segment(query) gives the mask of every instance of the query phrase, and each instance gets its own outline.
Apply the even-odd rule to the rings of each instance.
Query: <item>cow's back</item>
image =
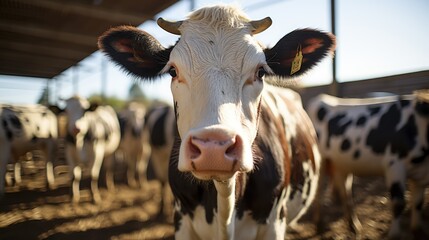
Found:
[[[2,105],[0,107],[0,113],[2,125],[0,129],[0,138],[3,143],[6,141],[10,144],[15,154],[20,155],[41,145],[47,140],[55,139],[58,135],[57,120],[56,116],[47,107],[40,105]]]
[[[428,120],[422,115],[416,112],[416,100],[414,96],[399,96],[368,99],[341,99],[325,95],[321,95],[311,101],[308,107],[308,111],[319,135],[320,149],[324,157],[335,163],[337,169],[344,172],[349,172],[359,175],[383,175],[388,164],[394,159],[401,159],[408,162],[422,154],[419,146],[424,147],[428,145],[424,135]]]

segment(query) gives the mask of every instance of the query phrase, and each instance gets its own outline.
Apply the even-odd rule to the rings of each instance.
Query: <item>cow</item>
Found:
[[[118,114],[118,118],[120,126],[120,132],[121,138],[118,150],[127,165],[127,182],[129,186],[134,187],[141,186],[139,187],[144,187],[146,180],[146,170],[147,160],[143,156],[144,138],[143,132],[145,119],[146,108],[143,104],[136,102],[129,102]]]
[[[317,184],[320,155],[317,146],[316,135],[310,120],[303,109],[299,95],[291,90],[272,86],[264,81],[264,75],[279,76],[278,83],[285,81],[282,77],[297,77],[308,70],[334,49],[335,39],[333,35],[312,29],[300,29],[287,34],[273,48],[264,48],[253,36],[268,28],[272,22],[270,17],[252,22],[239,7],[231,5],[218,5],[202,8],[191,13],[186,20],[175,22],[168,21],[161,18],[157,20],[159,26],[168,32],[182,36],[174,46],[165,49],[152,35],[127,25],[110,29],[99,38],[99,46],[111,59],[130,73],[143,79],[150,80],[168,72],[172,78],[171,83],[178,133],[174,142],[169,165],[169,181],[175,200],[175,239],[284,239],[287,224],[299,218],[312,202]]]
[[[42,105],[20,105],[0,104],[0,117],[1,121],[0,132],[0,197],[4,195],[5,177],[8,162],[12,159],[15,166],[15,180],[19,185],[20,179],[20,167],[19,158],[29,152],[36,150],[41,150],[46,160],[46,182],[49,189],[54,188],[54,176],[53,165],[56,155],[58,131],[57,126],[57,119],[54,113],[46,107]]]
[[[145,117],[145,135],[148,136],[144,139],[149,142],[150,149],[149,160],[155,175],[156,179],[160,181],[161,185],[161,197],[160,208],[158,213],[158,217],[162,217],[171,215],[165,207],[170,203],[169,199],[171,199],[171,193],[168,181],[168,172],[170,156],[177,130],[176,129],[176,122],[174,109],[170,105],[158,103],[155,103],[148,111]]]
[[[350,226],[358,235],[361,231],[362,227],[353,208],[351,187],[353,175],[360,176],[383,176],[390,194],[392,205],[393,219],[388,234],[388,238],[397,238],[400,233],[400,217],[405,207],[406,180],[410,180],[412,214],[411,227],[416,230],[421,227],[422,210],[424,198],[424,189],[429,183],[429,93],[417,93],[412,95],[393,96],[359,99],[351,99],[339,98],[324,94],[318,96],[309,101],[308,108],[308,113],[313,122],[319,137],[319,145],[324,164],[330,171],[331,177],[336,190],[338,191],[346,219]],[[316,221],[321,222],[320,216],[316,216]]]
[[[89,170],[91,177],[91,195],[92,199],[95,203],[99,203],[101,199],[98,187],[98,181],[103,161],[108,167],[106,179],[109,188],[113,183],[113,176],[109,168],[113,162],[113,155],[119,146],[120,138],[120,129],[117,115],[113,108],[109,106],[99,106],[96,104],[90,104],[88,100],[79,96],[74,96],[64,101],[66,102],[65,111],[67,119],[67,130],[65,142],[65,150],[67,162],[69,166],[72,180],[71,192],[72,196],[72,201],[77,204],[80,200],[80,182],[83,176],[83,170]]]

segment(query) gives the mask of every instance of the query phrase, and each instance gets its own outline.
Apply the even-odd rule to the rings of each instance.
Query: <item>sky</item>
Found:
[[[336,51],[337,71],[337,78],[339,82],[352,81],[425,70],[429,70],[429,0],[424,0],[336,0],[336,27],[337,47]],[[93,94],[100,94],[102,90],[102,63],[106,64],[105,72],[106,80],[106,95],[126,99],[131,84],[137,80],[129,76],[108,60],[104,55],[97,51],[82,61],[77,68],[68,69],[48,84],[47,79],[19,77],[0,75],[0,103],[15,103],[24,104],[37,102],[44,88],[49,87],[51,93],[50,98],[52,103],[61,98],[67,98],[77,93],[82,96],[87,97]],[[315,28],[326,32],[331,32],[330,0],[252,0],[230,1],[195,0],[195,9],[217,3],[235,3],[241,6],[251,19],[260,19],[270,15],[273,21],[273,25],[263,32],[255,36],[258,40],[268,47],[275,45],[278,40],[286,34],[296,29],[303,28]],[[332,80],[332,60],[327,58],[300,80],[300,85],[307,86],[329,84]],[[170,78],[168,74],[164,77],[151,83],[139,82],[143,92],[150,98],[171,101],[170,84]],[[173,45],[179,37],[166,32],[157,26],[155,21],[147,21],[138,27],[153,35],[166,47]],[[171,20],[181,20],[189,13],[191,5],[189,0],[182,0],[171,7],[158,14],[155,18],[161,17]]]

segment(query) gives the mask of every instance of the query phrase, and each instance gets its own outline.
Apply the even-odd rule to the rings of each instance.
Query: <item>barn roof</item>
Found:
[[[76,64],[97,50],[97,38],[110,27],[127,24],[137,26],[147,20],[152,19],[158,13],[178,1],[178,0],[67,0],[0,0],[0,74],[49,78],[53,78],[72,66]]]

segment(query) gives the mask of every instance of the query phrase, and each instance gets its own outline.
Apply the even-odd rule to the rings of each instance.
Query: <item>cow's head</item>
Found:
[[[252,144],[257,134],[259,113],[265,75],[275,75],[282,77],[299,76],[313,66],[335,48],[335,40],[332,35],[309,29],[296,30],[283,37],[273,48],[265,49],[255,39],[253,35],[263,31],[271,25],[271,19],[267,18],[257,21],[251,21],[239,10],[232,6],[217,6],[200,9],[194,12],[186,20],[178,22],[169,22],[160,18],[157,22],[165,31],[182,36],[175,46],[166,49],[151,35],[134,27],[124,26],[111,29],[99,38],[99,47],[128,72],[144,79],[152,79],[166,72],[172,76],[171,89],[174,100],[179,134],[182,140],[178,165],[180,171],[191,171],[197,178],[205,180],[210,179],[224,180],[229,178],[239,171],[246,172],[253,169],[253,161]],[[298,53],[302,53],[302,63],[299,70],[291,73],[292,63]]]
[[[67,118],[67,130],[70,135],[75,136],[80,133],[86,133],[88,126],[88,122],[83,119],[85,112],[89,111],[93,111],[99,106],[96,104],[92,104],[87,100],[78,96],[75,96],[65,100],[66,105],[64,110],[66,114]]]

